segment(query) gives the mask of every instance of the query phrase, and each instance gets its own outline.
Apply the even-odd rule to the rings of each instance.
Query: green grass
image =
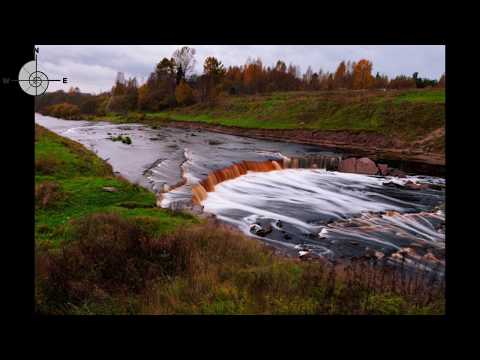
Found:
[[[445,104],[445,89],[437,89],[435,90],[423,90],[411,91],[403,93],[396,97],[395,102],[399,103],[400,102],[411,102],[430,103],[434,103]]]
[[[190,121],[244,128],[273,129],[300,129],[334,131],[361,131],[374,132],[407,140],[414,140],[422,137],[445,124],[445,91],[441,89],[426,89],[428,90],[402,91],[369,91],[365,92],[353,91],[275,93],[267,95],[239,96],[230,96],[218,99],[216,104],[211,106],[200,104],[168,111],[146,114],[146,120],[159,122],[163,120]]]
[[[35,217],[35,236],[38,243],[47,241],[57,245],[63,240],[68,240],[70,226],[73,220],[98,212],[114,212],[126,218],[137,218],[147,225],[152,233],[157,234],[170,231],[181,225],[198,222],[194,218],[187,215],[174,215],[155,206],[155,194],[115,176],[109,165],[79,144],[59,136],[37,125],[35,148],[36,172],[35,182],[37,187],[49,181],[59,185],[63,198],[51,206],[36,208]],[[104,191],[102,187],[114,187],[118,191],[114,192]]]

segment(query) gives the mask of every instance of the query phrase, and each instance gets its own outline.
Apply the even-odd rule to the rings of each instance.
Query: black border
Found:
[[[349,317],[337,316],[305,317],[299,316],[277,317],[264,316],[246,317],[240,316],[210,317],[188,316],[154,318],[170,326],[182,328],[192,321],[204,324],[204,320],[213,320],[217,324],[227,324],[223,320],[233,320],[249,328],[253,321],[273,325],[285,320],[287,326],[310,324],[344,327],[348,323],[357,323],[362,326],[373,320],[373,327],[382,326],[393,320],[396,326],[412,329],[411,321],[421,321],[434,327],[460,313],[459,292],[461,284],[458,277],[460,261],[458,257],[462,252],[458,250],[459,244],[454,239],[456,213],[460,211],[462,205],[455,193],[459,184],[455,175],[462,165],[454,158],[454,139],[459,133],[454,120],[459,114],[455,112],[456,85],[453,53],[456,47],[449,38],[445,30],[425,31],[409,31],[403,28],[392,31],[338,29],[322,28],[299,30],[290,28],[282,30],[275,28],[261,32],[256,28],[217,32],[192,32],[180,33],[160,30],[156,21],[150,29],[138,29],[134,32],[128,33],[108,28],[113,26],[106,23],[107,30],[98,32],[98,29],[75,29],[71,31],[57,31],[66,24],[60,24],[52,30],[28,36],[9,45],[11,54],[3,67],[7,77],[15,77],[18,70],[23,64],[33,58],[33,44],[173,44],[178,43],[201,44],[385,44],[446,44],[447,100],[446,112],[447,116],[447,193],[447,316],[398,317]],[[64,324],[73,317],[56,318],[35,316],[33,298],[34,254],[32,244],[26,240],[33,238],[34,192],[34,161],[33,154],[34,132],[33,97],[26,96],[18,87],[8,88],[2,84],[1,90],[3,97],[12,110],[8,117],[6,134],[22,134],[7,138],[9,148],[18,150],[4,152],[11,161],[7,165],[12,176],[6,176],[4,189],[14,188],[7,203],[14,205],[10,213],[15,224],[8,238],[12,247],[7,250],[12,262],[4,272],[14,289],[13,306],[16,314],[30,320],[34,319],[45,325],[45,320],[55,320]],[[27,223],[25,214],[28,210],[32,218]],[[145,317],[139,316],[137,320],[146,321]],[[113,317],[101,317],[110,321]],[[84,317],[75,317],[76,322]],[[19,197],[18,189],[23,189]]]

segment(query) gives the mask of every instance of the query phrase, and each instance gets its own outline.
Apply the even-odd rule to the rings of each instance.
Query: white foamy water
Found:
[[[236,226],[248,235],[261,238],[268,242],[281,242],[287,248],[308,249],[320,255],[352,256],[361,254],[371,248],[386,253],[392,253],[413,245],[426,249],[430,248],[443,251],[445,236],[438,228],[444,221],[444,213],[433,210],[435,206],[444,202],[444,192],[436,190],[414,190],[394,188],[382,185],[386,182],[394,182],[403,185],[408,181],[441,184],[445,181],[439,178],[410,176],[403,178],[382,177],[343,173],[316,169],[290,169],[263,173],[250,172],[246,175],[219,184],[203,203],[205,211],[216,214],[218,218]],[[250,230],[253,223],[269,224],[274,231],[264,237],[252,235]],[[278,219],[282,223],[281,227],[276,226]]]

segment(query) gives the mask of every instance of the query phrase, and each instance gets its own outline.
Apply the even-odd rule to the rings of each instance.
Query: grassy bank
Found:
[[[220,98],[212,105],[198,104],[188,107],[157,113],[146,114],[146,119],[158,119],[163,118],[184,121],[193,121],[246,128],[273,129],[294,129],[364,131],[370,131],[399,137],[408,140],[417,139],[444,125],[445,119],[445,92],[441,89],[428,89],[430,90],[388,91],[351,91],[274,93],[269,95],[241,96],[232,96]]]
[[[334,268],[321,262],[305,262],[276,255],[261,243],[218,225],[205,222],[185,214],[176,214],[154,207],[154,195],[113,175],[111,167],[79,144],[56,135],[37,125],[35,144],[36,186],[35,234],[36,246],[36,311],[48,314],[442,314],[444,310],[443,288],[422,277],[407,279],[399,272],[360,263],[345,267]]]

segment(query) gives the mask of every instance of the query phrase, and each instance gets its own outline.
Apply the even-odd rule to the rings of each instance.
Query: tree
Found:
[[[188,105],[193,103],[193,91],[191,87],[189,86],[185,80],[182,80],[178,86],[176,88],[175,93],[175,97],[178,104],[183,105]]]
[[[248,59],[245,66],[244,75],[244,83],[246,90],[250,93],[255,93],[263,91],[263,65],[261,60],[262,59],[258,58],[255,60]]]
[[[217,81],[218,81],[224,76],[226,72],[224,68],[223,64],[214,57],[208,57],[205,59],[204,66],[204,74],[211,77]]]
[[[365,59],[361,59],[355,66],[353,72],[353,89],[367,89],[372,86],[374,81],[373,77],[371,73],[372,69],[372,63]]]
[[[335,87],[340,88],[346,87],[345,86],[345,78],[347,70],[347,68],[344,60],[338,66],[335,73],[334,78]]]
[[[179,76],[178,80],[184,80],[193,70],[196,62],[194,58],[196,51],[194,48],[190,48],[186,46],[182,47],[182,48],[175,50],[172,57],[177,70],[180,75]]]
[[[303,77],[303,79],[305,86],[306,89],[310,89],[311,82],[313,73],[311,66],[308,66],[308,67]]]
[[[439,80],[437,85],[438,87],[445,88],[445,73],[443,73]]]

